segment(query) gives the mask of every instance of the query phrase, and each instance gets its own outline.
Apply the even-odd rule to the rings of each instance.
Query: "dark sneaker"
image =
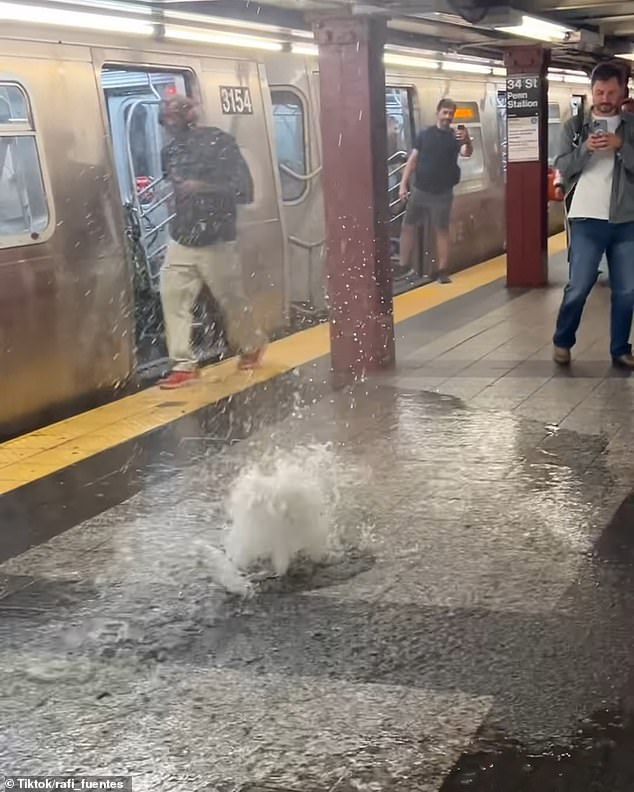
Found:
[[[438,282],[442,284],[448,284],[452,283],[452,279],[451,278],[447,273],[441,272],[438,275]]]
[[[570,349],[554,346],[553,351],[553,361],[559,365],[564,366],[570,364],[571,360],[571,354]]]
[[[197,370],[181,371],[173,371],[164,379],[159,382],[159,387],[162,389],[176,389],[190,385],[194,383],[200,379],[200,372]]]
[[[249,353],[243,353],[239,356],[238,365],[238,370],[253,370],[261,367],[263,358],[266,350],[266,346],[263,346]]]
[[[626,369],[630,370],[634,370],[634,356],[630,353],[628,353],[623,355],[613,358],[613,364],[617,367]]]

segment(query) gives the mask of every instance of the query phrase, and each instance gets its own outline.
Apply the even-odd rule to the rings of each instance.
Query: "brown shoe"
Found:
[[[613,364],[618,367],[630,370],[634,370],[634,356],[630,353],[629,353],[613,358]]]
[[[564,366],[570,364],[571,358],[571,354],[570,349],[554,346],[553,351],[553,361],[559,365]]]

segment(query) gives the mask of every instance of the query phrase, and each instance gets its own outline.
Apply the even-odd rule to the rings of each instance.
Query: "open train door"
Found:
[[[168,227],[173,216],[171,205],[172,189],[162,174],[161,151],[167,140],[158,119],[162,99],[176,92],[187,93],[187,83],[183,74],[161,71],[143,71],[104,67],[102,74],[102,84],[106,99],[115,166],[125,218],[126,247],[134,286],[137,372],[140,376],[153,377],[166,368],[168,360],[160,295],[160,274],[169,240]],[[216,359],[226,352],[219,311],[208,289],[204,287],[196,303],[192,328],[192,338],[197,358],[202,362]]]

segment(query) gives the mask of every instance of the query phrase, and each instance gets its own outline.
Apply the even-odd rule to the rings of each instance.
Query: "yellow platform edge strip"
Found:
[[[328,354],[330,346],[328,324],[323,324],[273,342],[267,351],[263,367],[256,372],[238,372],[234,360],[228,360],[205,368],[198,383],[175,393],[161,390],[156,386],[0,444],[0,494],[4,494],[123,443],[164,426],[203,407],[211,405]],[[399,323],[502,278],[506,271],[506,256],[502,255],[455,274],[452,284],[431,284],[414,289],[394,299],[394,320]],[[549,255],[564,251],[566,245],[565,234],[558,234],[549,239]]]

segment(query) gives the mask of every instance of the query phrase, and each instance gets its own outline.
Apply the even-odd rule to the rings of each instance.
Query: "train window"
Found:
[[[0,123],[30,123],[30,116],[25,95],[21,88],[14,84],[0,84]]]
[[[470,124],[474,123],[479,124],[480,120],[479,108],[476,102],[457,102],[454,117],[454,121],[457,123]]]
[[[483,141],[479,107],[476,102],[457,102],[454,117],[454,126],[461,124],[466,126],[473,145],[473,152],[471,157],[458,159],[461,172],[461,184],[465,185],[471,181],[471,185],[466,187],[467,191],[479,189],[479,185],[474,182],[481,182],[486,178]]]
[[[290,202],[299,200],[305,193],[308,187],[308,182],[301,178],[307,174],[307,160],[304,109],[302,101],[298,94],[288,89],[277,90],[271,90],[276,145],[280,174],[283,201]]]
[[[0,248],[35,242],[49,226],[50,217],[34,126],[32,121],[28,99],[23,89],[15,83],[0,83]]]
[[[469,134],[473,144],[473,153],[469,158],[459,157],[459,164],[461,172],[461,183],[471,181],[482,178],[485,171],[484,153],[483,146],[482,129],[478,126],[468,128]]]
[[[386,87],[386,107],[388,142],[387,153],[389,158],[400,152],[410,153],[413,143],[413,133],[411,89],[394,87]]]

